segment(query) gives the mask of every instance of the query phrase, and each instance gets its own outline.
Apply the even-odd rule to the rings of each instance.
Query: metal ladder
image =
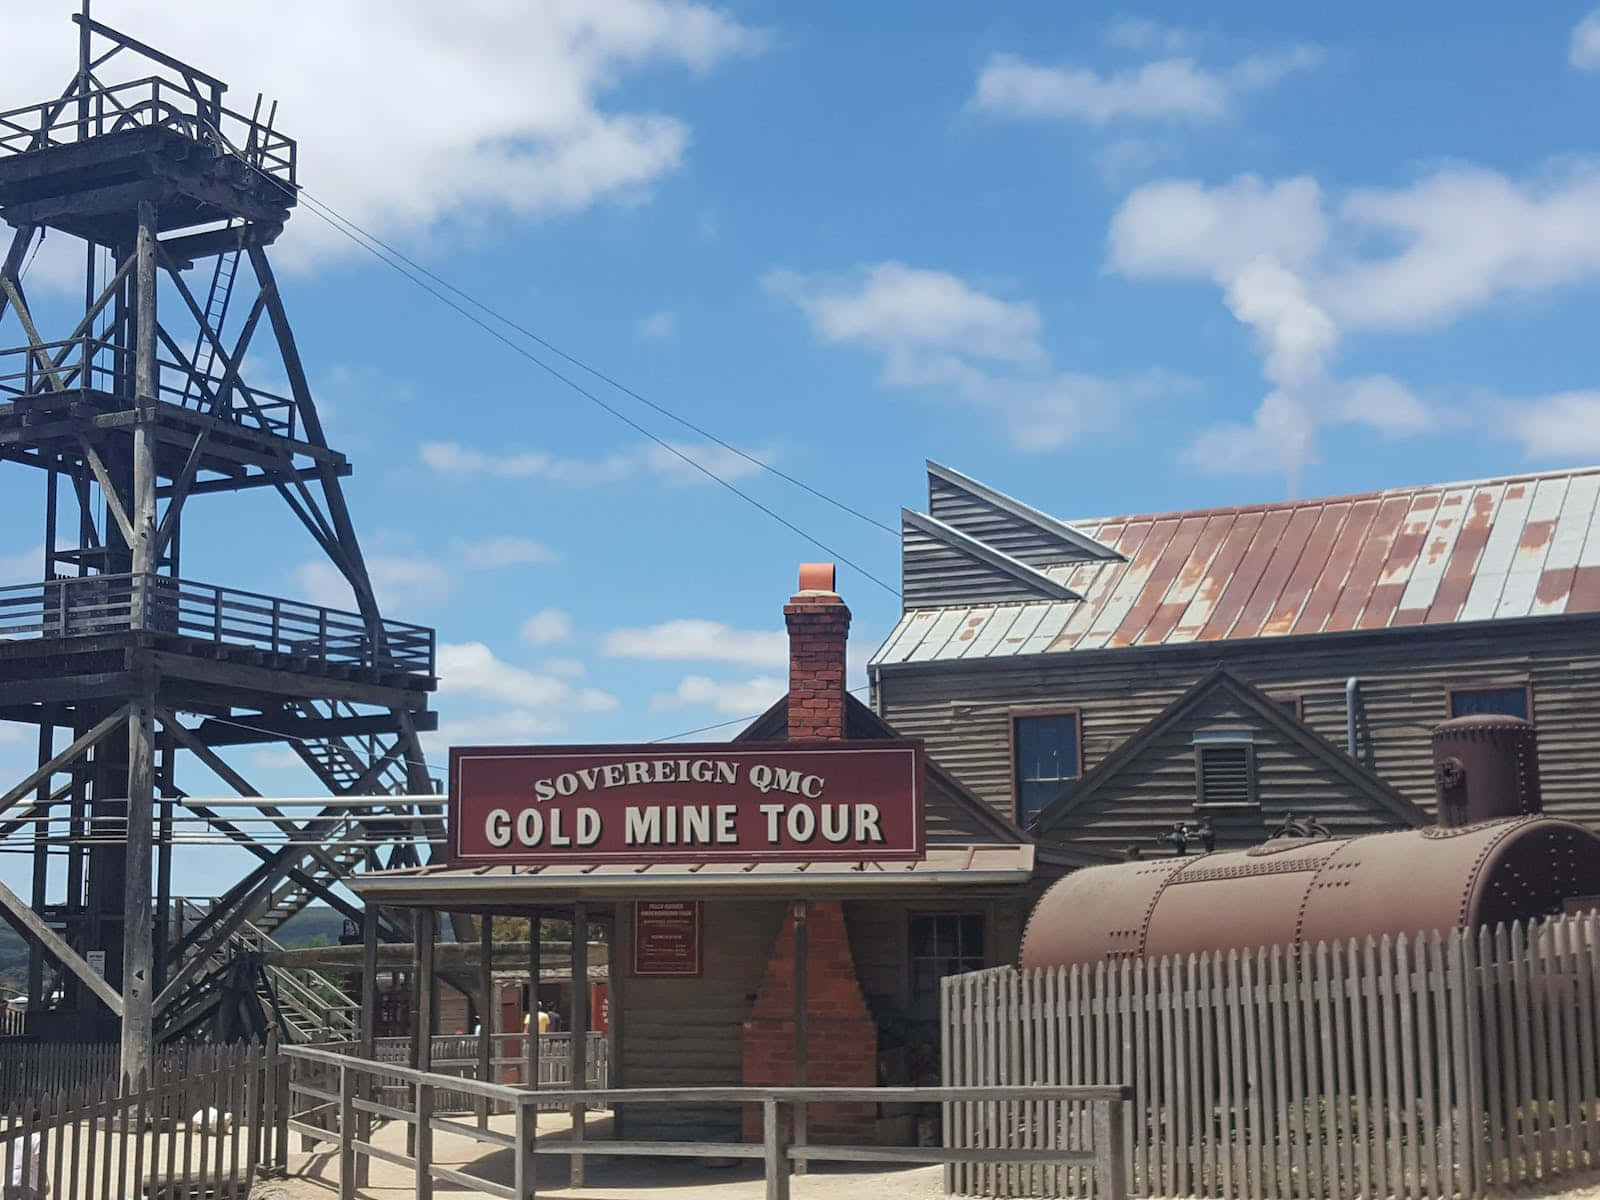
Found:
[[[242,251],[238,249],[218,254],[204,312],[207,327],[220,339],[227,313]],[[215,348],[203,329],[197,332],[195,350],[191,360],[193,369],[186,378],[179,404],[188,408],[192,401],[199,402],[203,397],[196,392],[201,379],[213,388],[222,381],[214,371],[216,360]]]

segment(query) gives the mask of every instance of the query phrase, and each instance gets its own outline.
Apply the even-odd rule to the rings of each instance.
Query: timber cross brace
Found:
[[[127,1069],[147,1064],[153,1039],[223,1028],[211,1018],[231,1004],[267,1019],[253,983],[228,984],[243,934],[259,940],[314,900],[356,916],[334,885],[356,868],[422,864],[442,836],[442,813],[417,735],[437,727],[427,700],[436,683],[434,631],[383,617],[341,485],[351,464],[328,444],[268,252],[297,203],[296,144],[275,128],[276,109],[231,110],[222,81],[92,19],[86,2],[77,22],[78,70],[59,97],[0,112],[0,215],[14,230],[0,267],[0,467],[28,467],[44,476],[43,555],[36,579],[0,580],[0,718],[38,728],[37,769],[0,793],[0,844],[32,852],[31,926],[4,903],[0,915],[28,927],[30,1033],[114,1036],[116,996]],[[183,522],[196,498],[270,487],[351,590],[349,612],[188,579],[182,570]],[[262,799],[247,816],[220,814],[179,784],[180,765],[201,767],[242,798],[262,795],[223,755],[231,746],[286,745],[340,803],[298,818]],[[172,844],[195,821],[257,862],[194,921],[172,897]],[[25,287],[32,255],[45,237],[76,239],[83,248],[83,306],[56,330]],[[255,384],[264,371],[286,380],[286,395]],[[394,917],[382,935],[409,939],[410,926]],[[362,819],[381,821],[381,840],[362,832]]]

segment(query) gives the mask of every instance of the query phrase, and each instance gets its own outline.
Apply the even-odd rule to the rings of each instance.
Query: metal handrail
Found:
[[[288,1119],[287,1126],[310,1141],[333,1143],[342,1195],[352,1195],[360,1179],[358,1160],[380,1159],[414,1170],[418,1196],[432,1195],[436,1179],[516,1200],[533,1200],[533,1159],[540,1155],[570,1156],[576,1165],[586,1156],[738,1157],[763,1160],[767,1200],[788,1200],[794,1164],[810,1161],[930,1163],[1082,1164],[1092,1170],[1095,1195],[1103,1200],[1125,1200],[1128,1188],[1124,1104],[1134,1097],[1131,1087],[1107,1085],[1027,1085],[932,1087],[740,1087],[563,1089],[558,1096],[574,1107],[630,1105],[753,1104],[762,1107],[762,1143],[617,1140],[538,1142],[532,1114],[551,1092],[443,1075],[308,1047],[280,1047],[281,1054],[334,1075],[288,1080],[291,1111],[296,1097],[312,1103]],[[1092,1114],[1090,1146],[1079,1150],[994,1147],[808,1145],[791,1137],[781,1110],[814,1104],[883,1103],[1082,1103]],[[433,1162],[434,1132],[445,1132],[511,1151],[512,1181],[509,1185]],[[466,1093],[509,1108],[515,1121],[512,1134],[435,1115],[434,1098],[437,1092]],[[404,1155],[375,1145],[372,1138],[374,1118],[386,1118],[408,1126],[411,1141]],[[400,1081],[410,1088],[409,1109],[374,1100],[378,1078]],[[582,1177],[574,1165],[574,1185]]]

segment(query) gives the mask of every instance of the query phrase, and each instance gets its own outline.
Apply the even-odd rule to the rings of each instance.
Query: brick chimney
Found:
[[[790,672],[788,706],[788,737],[792,740],[842,740],[845,735],[845,679],[846,649],[851,613],[835,590],[835,566],[830,563],[809,563],[799,566],[799,589],[784,608],[790,643]]]
[[[841,902],[813,898],[805,903],[807,1057],[804,1082],[812,1086],[874,1086],[877,1081],[877,1029],[859,984]],[[790,639],[789,739],[840,741],[845,737],[845,661],[850,612],[836,592],[834,564],[801,564],[798,591],[784,608]],[[793,1086],[797,1081],[796,1044],[796,906],[792,904],[782,923],[750,1013],[744,1021],[742,1082],[747,1086]],[[875,1104],[809,1105],[808,1134],[813,1142],[870,1143],[875,1139]],[[760,1141],[762,1135],[761,1112],[747,1105],[743,1120],[745,1140]]]

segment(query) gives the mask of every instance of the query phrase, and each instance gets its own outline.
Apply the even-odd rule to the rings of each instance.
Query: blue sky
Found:
[[[887,524],[923,499],[922,459],[938,459],[1064,518],[1339,492],[1569,465],[1600,456],[1592,313],[1600,270],[1600,160],[1591,126],[1600,91],[1600,16],[1583,4],[1285,5],[1173,5],[893,3],[470,2],[103,0],[95,14],[225,77],[240,108],[259,90],[279,99],[278,127],[301,141],[304,187],[488,305],[735,445]],[[754,714],[783,689],[782,614],[798,562],[826,554],[599,410],[336,234],[304,207],[274,252],[332,442],[356,463],[347,491],[388,612],[440,629],[443,732],[428,748],[437,763],[448,740],[647,740]],[[184,574],[200,580],[346,604],[290,515],[266,496],[205,498],[187,516]],[[899,579],[897,539],[777,480],[591,379],[596,393],[891,586]],[[54,0],[8,16],[5,107],[53,96],[73,69],[70,3]],[[0,472],[0,562],[9,583],[36,578],[41,481],[14,467]],[[854,571],[840,570],[861,662],[898,617],[897,597]],[[71,257],[60,238],[30,268],[36,303],[69,329]],[[278,753],[244,751],[238,764],[264,790],[305,794],[310,782]],[[237,867],[225,856],[194,864],[189,889],[206,892]],[[0,726],[0,768],[21,774],[26,735]]]

